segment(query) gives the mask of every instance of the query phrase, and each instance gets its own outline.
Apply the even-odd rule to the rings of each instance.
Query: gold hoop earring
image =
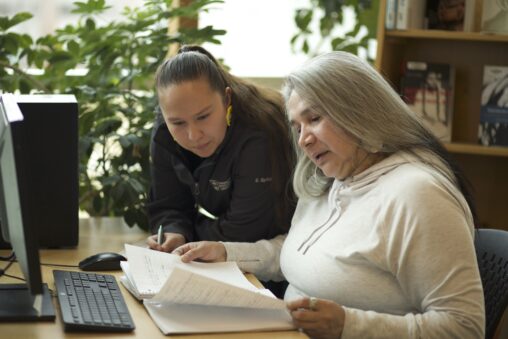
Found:
[[[227,126],[230,126],[231,124],[232,109],[232,105],[229,105],[227,109],[226,116],[226,120]]]

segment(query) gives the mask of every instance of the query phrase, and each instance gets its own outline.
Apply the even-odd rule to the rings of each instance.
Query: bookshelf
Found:
[[[387,30],[386,35],[387,37],[421,39],[428,39],[451,40],[463,40],[471,42],[473,41],[494,42],[503,42],[508,43],[508,35],[501,35],[487,34],[476,32],[457,32],[453,31],[431,30],[412,30],[408,31],[398,30]]]
[[[508,230],[508,147],[487,147],[477,144],[477,133],[480,116],[480,99],[484,65],[508,65],[508,35],[483,34],[479,32],[482,4],[481,0],[476,1],[474,32],[464,32],[433,30],[385,30],[385,16],[386,0],[381,0],[378,24],[378,46],[375,66],[399,93],[400,88],[401,66],[404,61],[423,61],[439,63],[448,63],[454,65],[456,70],[454,106],[452,129],[452,142],[445,145],[464,171],[473,186],[481,226]]]

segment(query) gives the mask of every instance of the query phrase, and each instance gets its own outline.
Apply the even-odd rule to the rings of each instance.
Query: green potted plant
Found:
[[[144,229],[148,228],[144,205],[149,186],[149,140],[157,102],[153,86],[153,77],[156,69],[166,56],[170,43],[198,43],[208,42],[219,43],[216,37],[226,32],[212,27],[180,29],[173,34],[168,34],[168,21],[179,17],[195,18],[200,11],[206,11],[210,4],[223,2],[215,0],[200,0],[191,2],[188,7],[172,8],[170,0],[147,0],[141,8],[125,8],[121,20],[99,25],[96,16],[109,8],[104,0],[90,0],[86,2],[74,2],[74,13],[81,15],[79,20],[35,41],[28,34],[19,34],[11,31],[12,27],[33,17],[28,13],[20,13],[10,17],[0,17],[0,84],[2,91],[29,93],[37,92],[75,94],[79,105],[79,170],[80,208],[92,216],[122,216],[129,226],[137,225]],[[28,75],[23,69],[34,67],[44,71],[41,76]],[[84,73],[80,76],[68,76],[68,70],[81,69]]]

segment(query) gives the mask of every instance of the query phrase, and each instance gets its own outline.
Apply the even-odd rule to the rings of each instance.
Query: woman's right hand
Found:
[[[183,235],[176,233],[164,233],[164,241],[160,246],[157,242],[157,234],[148,237],[147,242],[148,248],[156,250],[166,252],[170,252],[177,248],[185,243],[185,238]]]
[[[201,241],[199,242],[193,242],[187,243],[175,249],[172,253],[176,254],[181,256],[181,261],[187,263],[196,260],[206,262],[222,262],[226,261],[227,257],[227,253],[225,247],[222,243],[218,242],[206,241]]]

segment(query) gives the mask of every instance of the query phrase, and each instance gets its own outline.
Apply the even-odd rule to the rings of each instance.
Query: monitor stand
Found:
[[[43,294],[36,297],[31,294],[26,284],[0,284],[0,322],[27,321],[54,321],[55,317],[55,311],[49,290],[47,284],[43,284]],[[37,311],[37,305],[33,304],[39,304],[40,311]]]

